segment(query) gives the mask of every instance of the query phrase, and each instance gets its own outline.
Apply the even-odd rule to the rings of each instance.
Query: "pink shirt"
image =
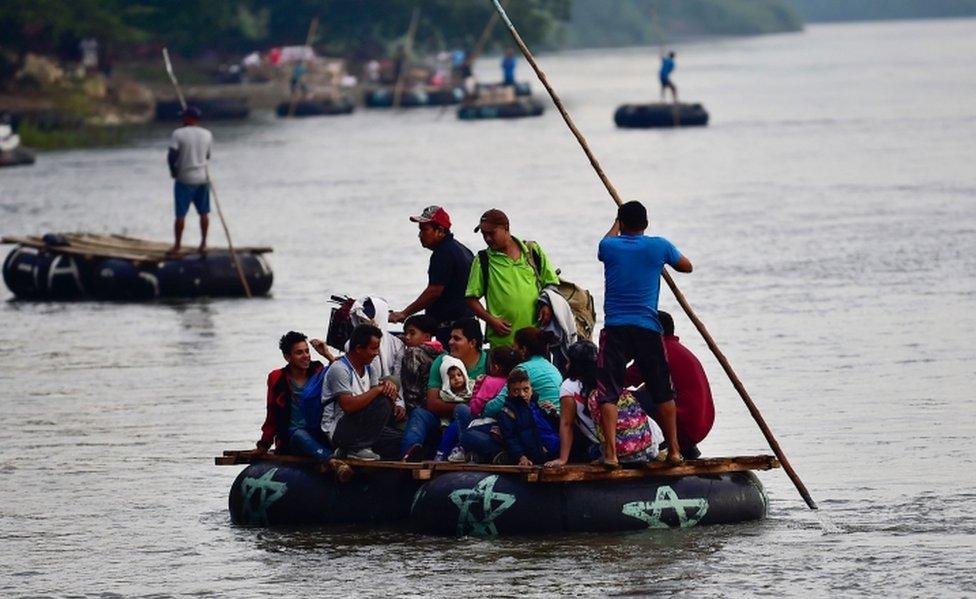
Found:
[[[480,416],[486,403],[495,398],[508,381],[506,377],[488,375],[477,380],[472,392],[472,397],[469,404],[472,416]]]

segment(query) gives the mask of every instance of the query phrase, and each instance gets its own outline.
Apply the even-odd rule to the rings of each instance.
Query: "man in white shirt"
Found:
[[[382,456],[388,458],[397,454],[401,434],[393,426],[394,404],[398,395],[398,388],[389,381],[381,381],[372,363],[380,351],[380,341],[384,333],[376,327],[368,324],[360,324],[351,333],[348,353],[329,367],[324,378],[322,392],[323,410],[322,429],[338,456],[366,460],[378,460]]]
[[[202,111],[191,106],[182,111],[183,126],[174,131],[169,144],[168,161],[171,175],[174,179],[175,221],[174,227],[175,243],[168,253],[172,255],[179,255],[186,215],[192,202],[200,216],[201,238],[199,251],[202,255],[206,250],[206,241],[209,224],[209,182],[206,164],[210,157],[213,136],[209,130],[198,126]]]

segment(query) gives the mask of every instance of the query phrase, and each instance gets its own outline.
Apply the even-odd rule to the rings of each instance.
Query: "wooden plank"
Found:
[[[539,482],[566,482],[631,479],[649,477],[700,475],[717,474],[746,471],[767,470],[779,467],[779,462],[773,456],[751,456],[753,457],[713,458],[701,460],[688,460],[683,464],[675,466],[660,462],[655,462],[639,468],[625,468],[617,470],[608,470],[600,466],[582,465],[552,469],[544,468],[540,471]]]
[[[333,460],[350,469],[343,472],[343,476],[351,476],[351,472],[359,470],[395,470],[410,471],[415,480],[429,480],[436,476],[450,472],[478,472],[496,474],[519,475],[527,481],[545,483],[636,479],[650,477],[701,475],[771,469],[780,467],[778,460],[771,455],[712,458],[689,460],[678,466],[673,466],[663,462],[654,462],[638,467],[608,470],[600,466],[587,464],[572,464],[559,468],[548,468],[536,466],[501,465],[440,462],[409,463],[398,461],[366,461],[351,459]],[[324,472],[331,471],[329,466],[309,457],[286,455],[277,455],[272,452],[256,455],[250,450],[225,450],[222,456],[215,457],[215,465],[236,465],[265,461],[308,465],[317,467]]]
[[[30,247],[68,254],[120,258],[145,262],[166,260],[166,251],[171,247],[170,243],[142,239],[115,234],[106,235],[86,233],[64,233],[60,235],[70,244],[66,246],[48,246],[40,236],[0,236],[0,243],[9,244],[20,244]],[[266,246],[247,246],[238,248],[238,252],[260,254],[273,252],[273,248]],[[227,247],[211,247],[209,251],[213,253],[229,252]]]

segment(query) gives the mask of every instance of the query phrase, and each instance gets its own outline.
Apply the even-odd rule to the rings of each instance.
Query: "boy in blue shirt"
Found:
[[[597,387],[605,439],[604,464],[611,468],[619,467],[616,452],[617,401],[625,386],[624,377],[627,364],[634,359],[644,381],[647,394],[641,394],[642,401],[654,404],[642,406],[647,414],[658,414],[668,446],[668,459],[673,465],[683,461],[677,437],[674,395],[661,335],[662,328],[657,311],[661,274],[666,263],[679,272],[692,273],[692,263],[667,239],[643,235],[648,225],[646,208],[639,202],[631,201],[619,206],[617,219],[599,245],[598,258],[605,266],[605,322],[600,338]]]
[[[677,103],[677,91],[676,87],[671,80],[670,76],[675,68],[675,53],[672,51],[666,55],[662,54],[661,59],[661,66],[659,72],[659,78],[661,89],[661,98],[662,102],[665,100],[667,88],[671,90],[673,102]]]

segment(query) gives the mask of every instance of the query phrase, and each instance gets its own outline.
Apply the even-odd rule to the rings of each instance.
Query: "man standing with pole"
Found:
[[[206,251],[206,242],[209,224],[210,200],[210,188],[206,170],[206,163],[210,156],[213,137],[210,131],[198,125],[202,112],[194,106],[188,106],[182,112],[183,125],[174,131],[169,144],[168,161],[171,175],[174,180],[174,202],[175,206],[174,245],[167,253],[174,256],[180,253],[186,215],[192,202],[200,218],[201,239],[198,251],[202,254]]]
[[[228,243],[228,248],[246,296],[249,299],[253,297],[250,287],[238,257],[235,251],[228,226],[223,215],[208,165],[209,153],[209,144],[206,159],[202,164],[208,191],[212,190],[215,206]],[[189,108],[187,104],[173,69],[167,48],[163,47],[162,52],[167,73],[173,85],[185,115]],[[172,250],[178,251],[180,239],[178,234],[176,247]],[[179,232],[182,232],[182,227],[178,222]],[[205,245],[201,244],[201,249],[205,250]],[[199,120],[199,111],[196,116]],[[201,218],[201,225],[204,219]]]

